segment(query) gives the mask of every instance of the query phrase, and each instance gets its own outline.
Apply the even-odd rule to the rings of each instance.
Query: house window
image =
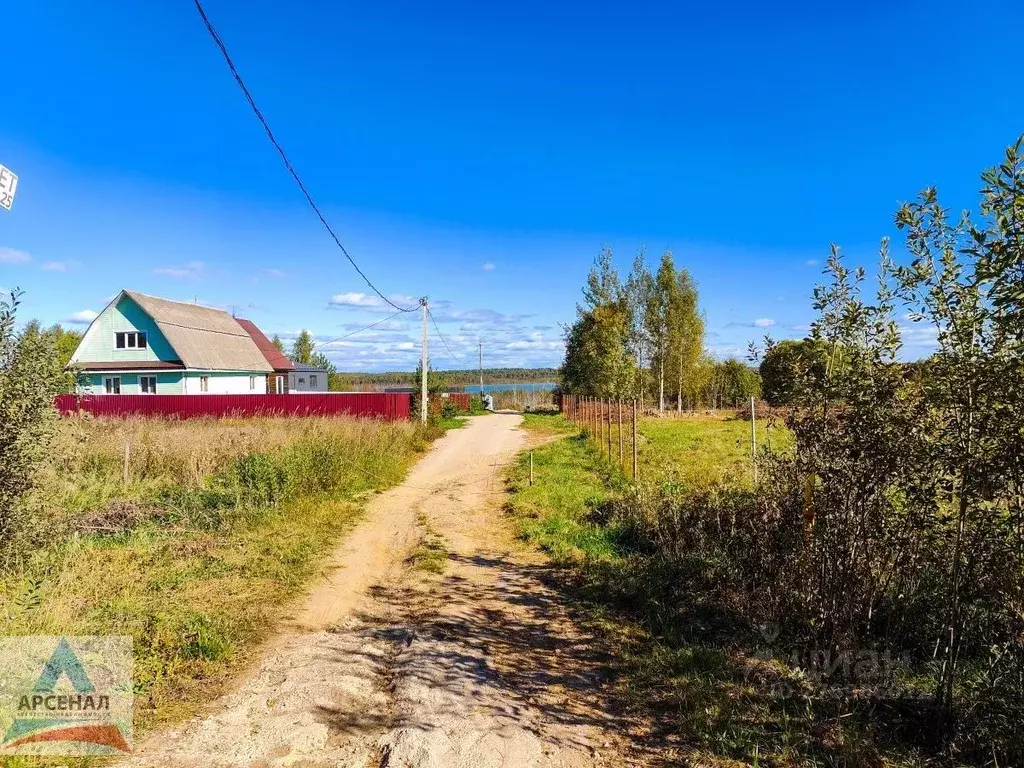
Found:
[[[115,332],[115,346],[119,349],[145,349],[147,346],[147,339],[146,332]]]
[[[209,391],[209,376],[200,376],[200,391],[205,393]]]
[[[304,384],[305,382],[305,378],[303,377],[299,377],[297,380],[298,384]]]
[[[280,376],[276,376],[276,380],[275,384],[276,394],[284,394],[284,377],[279,375]]]
[[[309,386],[314,389],[317,385],[317,376],[315,375],[310,375],[309,380]]]
[[[105,377],[104,382],[104,390],[106,394],[111,394],[120,395],[120,387],[121,381],[120,377]]]
[[[157,394],[157,380],[156,376],[140,376],[140,391],[144,394]]]
[[[250,391],[254,391],[256,388],[256,383],[257,377],[254,375],[250,375],[249,380],[249,385]]]

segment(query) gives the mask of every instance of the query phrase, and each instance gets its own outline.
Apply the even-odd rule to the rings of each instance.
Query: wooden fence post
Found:
[[[750,398],[751,420],[752,460],[753,476],[753,480],[755,487],[757,484],[757,454],[756,431],[756,422],[755,399],[752,395]]]
[[[129,482],[130,456],[130,441],[126,440],[124,447],[123,472],[123,485],[127,486]]]
[[[618,436],[618,460],[620,469],[622,469],[623,461],[623,445],[622,422],[622,403],[621,398],[617,398],[616,402],[617,408]]]
[[[637,432],[637,406],[635,397],[632,402],[632,446],[633,450],[632,465],[633,477],[635,483],[638,478],[638,455]]]
[[[607,402],[606,413],[607,440],[608,458],[610,463],[612,457],[612,428],[613,424],[612,413],[612,400],[609,398]]]

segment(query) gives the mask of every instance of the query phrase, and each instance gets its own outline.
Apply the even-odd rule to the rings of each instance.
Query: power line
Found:
[[[284,150],[276,138],[235,66],[224,43],[208,18],[199,0],[193,0],[196,8],[213,40],[221,52],[235,80],[243,93],[254,113],[262,125],[269,139],[280,155],[286,168],[298,185],[308,203],[345,257],[370,288],[389,305],[402,312],[415,311],[419,307],[404,308],[397,305],[377,288],[360,268],[348,252],[316,204],[308,190],[289,160]]]
[[[438,336],[451,356],[456,360],[461,362],[462,358],[454,353],[451,349],[443,335],[442,335],[437,323],[432,313],[428,308],[427,312]]]
[[[340,341],[377,326],[394,318],[406,311],[405,309],[390,316],[377,321],[369,325],[354,331],[341,337],[324,342],[319,342],[313,345],[315,346],[323,346]]]

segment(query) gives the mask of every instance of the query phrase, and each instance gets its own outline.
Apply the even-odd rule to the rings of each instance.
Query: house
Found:
[[[294,363],[294,369],[289,375],[289,386],[291,392],[328,392],[328,370],[307,364]]]
[[[251,337],[273,370],[267,377],[266,392],[278,394],[287,394],[291,388],[290,375],[296,367],[284,353],[278,349],[252,321],[236,317],[237,322]]]
[[[276,372],[249,332],[231,315],[222,310],[158,298],[123,289],[91,323],[68,365],[78,372],[78,392],[84,394],[266,394],[269,377]]]

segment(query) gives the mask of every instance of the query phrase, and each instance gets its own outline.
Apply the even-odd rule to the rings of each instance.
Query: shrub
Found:
[[[55,413],[52,407],[53,396],[60,391],[63,377],[58,357],[50,336],[38,333],[18,333],[15,328],[21,293],[14,290],[8,300],[0,301],[0,440],[0,548],[6,548],[20,525],[26,523],[25,495],[36,485],[39,466],[45,457],[55,421]]]

